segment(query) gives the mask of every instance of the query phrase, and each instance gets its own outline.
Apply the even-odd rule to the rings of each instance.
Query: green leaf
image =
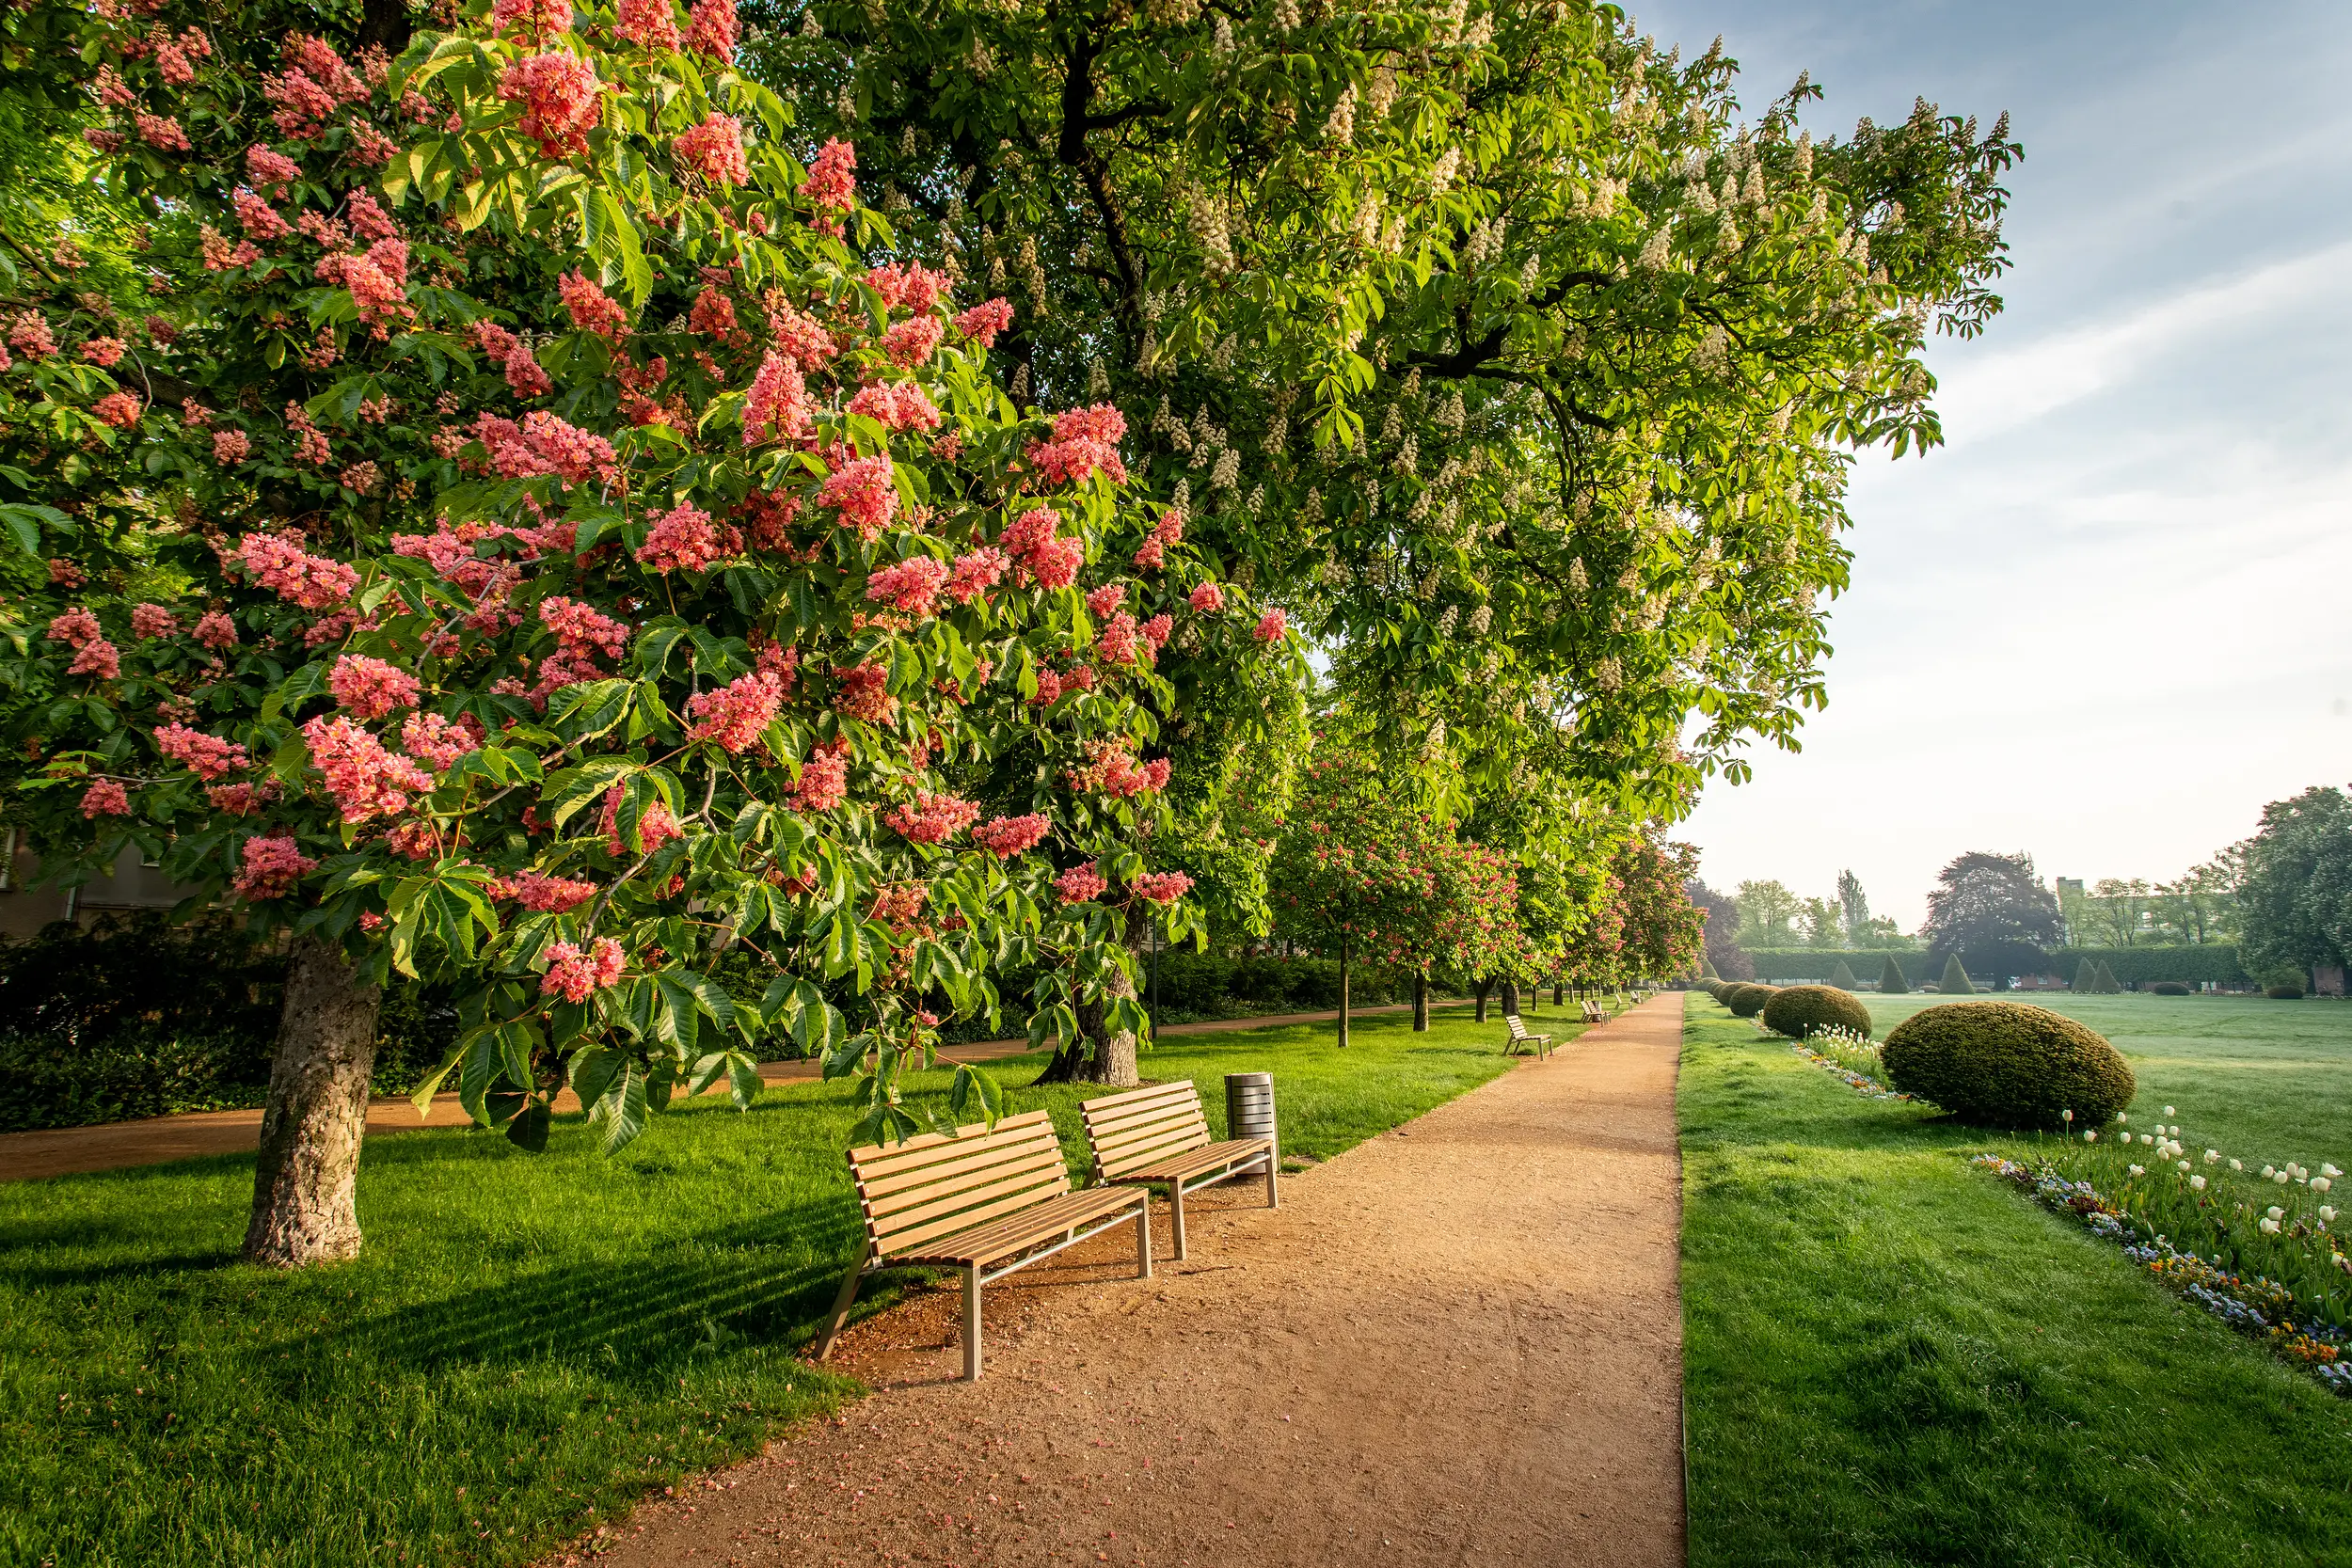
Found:
[[[731,1098],[739,1110],[746,1110],[764,1089],[764,1081],[759,1073],[757,1061],[746,1053],[731,1052],[727,1056]]]
[[[615,1153],[644,1132],[648,1113],[645,1078],[633,1063],[628,1063],[590,1110],[590,1124],[604,1127],[603,1149],[607,1156]]]
[[[540,1153],[546,1149],[551,1124],[551,1110],[546,1102],[534,1100],[506,1124],[506,1135],[510,1141],[530,1152]]]
[[[584,1107],[592,1107],[603,1098],[613,1080],[625,1065],[626,1058],[621,1052],[606,1046],[591,1046],[576,1053],[570,1062],[569,1077],[570,1086]]]

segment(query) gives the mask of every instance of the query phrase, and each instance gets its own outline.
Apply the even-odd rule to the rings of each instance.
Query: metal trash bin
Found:
[[[1279,1159],[1279,1142],[1272,1075],[1266,1072],[1228,1073],[1225,1078],[1228,1128],[1227,1138],[1264,1137],[1274,1144]],[[1266,1175],[1265,1161],[1260,1160],[1236,1168],[1234,1174]]]

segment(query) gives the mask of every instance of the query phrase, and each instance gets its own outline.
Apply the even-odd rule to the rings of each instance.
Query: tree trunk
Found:
[[[1344,1050],[1349,1044],[1350,1006],[1350,944],[1343,938],[1340,960],[1338,1026],[1338,1045]]]
[[[1429,1028],[1429,990],[1428,978],[1426,973],[1420,973],[1414,976],[1413,1007],[1413,1032],[1427,1032]]]
[[[243,1251],[246,1259],[287,1268],[353,1258],[362,1244],[354,1198],[376,1038],[379,989],[356,982],[353,966],[334,946],[307,934],[293,943],[266,1107],[262,1120],[252,1212]]]
[[[1108,1034],[1104,1003],[1082,1003],[1074,1008],[1079,1026],[1078,1037],[1062,1041],[1057,1055],[1035,1083],[1085,1083],[1115,1087],[1134,1087],[1140,1084],[1137,1040],[1132,1030]],[[1136,991],[1123,972],[1115,975],[1108,988],[1112,995],[1133,999]]]
[[[1474,983],[1474,993],[1476,1005],[1475,1022],[1482,1023],[1488,1022],[1488,998],[1494,984],[1492,978],[1481,978]]]
[[[1506,1018],[1519,1013],[1519,987],[1515,975],[1503,979],[1502,987],[1502,1013]]]
[[[1559,977],[1555,976],[1552,984],[1553,1005],[1557,1007],[1565,1005],[1565,988],[1563,980]]]

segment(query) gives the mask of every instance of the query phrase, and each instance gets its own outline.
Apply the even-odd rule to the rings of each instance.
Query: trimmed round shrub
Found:
[[[2104,1037],[2067,1017],[2026,1003],[1981,1002],[1939,1005],[1923,1009],[1890,1031],[1881,1049],[1889,1082],[1898,1090],[1930,1101],[1969,1122],[1999,1127],[2058,1129],[2064,1125],[2062,1112],[2072,1110],[2074,1128],[2101,1129],[2131,1101],[2137,1085],[2130,1066]]]
[[[2271,999],[2300,1000],[2305,993],[2304,976],[2298,968],[2289,965],[2281,965],[2265,974],[2265,995]]]
[[[2192,989],[2185,983],[2174,981],[2160,981],[2153,984],[2150,989],[2153,994],[2160,996],[2184,996],[2192,994]]]
[[[1800,1040],[1824,1029],[1843,1028],[1867,1038],[1872,1029],[1871,1016],[1857,997],[1843,989],[1823,985],[1802,985],[1780,989],[1767,999],[1760,1015],[1768,1029]]]
[[[2288,1000],[2301,1000],[2304,994],[2303,987],[2298,983],[2290,983],[2265,987],[2265,995],[2270,999]]]
[[[1756,983],[1744,983],[1736,987],[1724,998],[1724,1004],[1737,1018],[1755,1018],[1778,988]]]

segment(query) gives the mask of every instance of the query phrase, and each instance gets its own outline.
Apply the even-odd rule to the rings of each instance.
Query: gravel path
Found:
[[[987,1301],[990,1373],[978,1386],[960,1384],[954,1287],[928,1292],[850,1331],[836,1355],[880,1393],[580,1544],[603,1562],[619,1565],[1110,1562],[1157,1564],[1679,1564],[1683,1558],[1677,1263],[1679,1166],[1672,1103],[1682,998],[1669,993],[1409,1124],[1285,1182],[1282,1210],[1267,1212],[1241,1186],[1200,1196],[1188,1262],[1167,1262],[1163,1204],[1158,1277],[1137,1281],[1120,1232],[992,1287]]]

